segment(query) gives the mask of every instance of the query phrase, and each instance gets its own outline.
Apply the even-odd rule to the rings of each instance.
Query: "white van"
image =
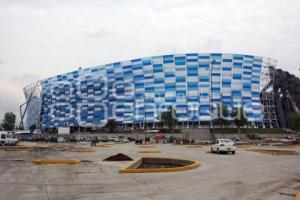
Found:
[[[7,135],[7,132],[4,131],[0,131],[0,146],[3,146],[8,145],[9,141],[8,143]]]
[[[1,131],[0,134],[0,146],[11,145],[16,145],[18,141],[13,135],[11,132]]]
[[[9,145],[16,145],[18,142],[18,140],[12,132],[8,132],[7,134],[8,140]]]

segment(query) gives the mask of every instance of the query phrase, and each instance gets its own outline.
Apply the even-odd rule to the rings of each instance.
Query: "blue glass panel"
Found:
[[[233,74],[233,79],[241,80],[241,76],[242,78],[241,74]]]
[[[176,77],[176,82],[185,82],[186,80],[187,79],[183,76],[179,76],[181,77]]]

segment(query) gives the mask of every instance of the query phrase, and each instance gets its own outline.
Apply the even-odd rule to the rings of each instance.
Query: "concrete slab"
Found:
[[[186,145],[154,144],[162,153],[157,156],[195,160],[201,163],[201,167],[193,170],[180,172],[139,174],[118,174],[119,169],[128,165],[131,161],[113,162],[101,161],[107,157],[119,153],[123,153],[136,160],[140,155],[136,152],[141,149],[133,143],[121,144],[115,144],[108,148],[95,148],[95,153],[79,153],[69,152],[69,148],[89,148],[89,143],[61,145],[52,148],[50,144],[41,144],[50,147],[45,149],[36,148],[32,151],[24,152],[11,152],[0,150],[0,199],[29,200],[67,200],[80,199],[89,200],[96,199],[113,200],[117,199],[128,200],[153,199],[172,200],[192,199],[211,200],[221,199],[236,200],[250,200],[254,199],[273,200],[289,200],[299,191],[300,185],[300,155],[273,156],[246,151],[239,148],[236,155],[226,154],[221,155],[208,153],[210,146],[204,146],[200,148],[186,148]],[[95,162],[85,162],[75,165],[37,165],[30,162],[36,159],[67,159],[90,160]],[[300,147],[298,146],[290,149],[300,153]],[[24,146],[36,146],[36,143],[25,143]]]

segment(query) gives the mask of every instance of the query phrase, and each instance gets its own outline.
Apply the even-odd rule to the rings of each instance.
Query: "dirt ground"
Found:
[[[96,152],[71,152],[77,148],[89,147],[89,143],[73,144],[62,144],[54,145],[48,144],[22,143],[26,146],[38,146],[44,148],[34,148],[28,151],[8,151],[0,150],[0,200],[75,200],[79,199],[90,200],[96,199],[107,200],[114,200],[118,199],[127,200],[180,200],[184,199],[191,200],[291,200],[300,189],[300,155],[270,155],[257,152],[247,151],[243,148],[238,148],[236,155],[216,154],[209,153],[210,147],[189,148],[184,145],[156,144],[150,150],[160,150],[160,154],[144,154],[136,153],[141,149],[137,145],[130,143],[95,147]],[[127,165],[132,161],[112,162],[106,162],[101,160],[118,153],[123,153],[134,159],[143,156],[152,156],[171,157],[195,160],[201,163],[201,167],[188,171],[164,173],[130,174],[119,174],[117,170]],[[32,159],[78,159],[86,161],[79,164],[71,165],[37,165],[32,163]],[[300,146],[283,149],[300,152]],[[281,149],[276,146],[271,149]]]

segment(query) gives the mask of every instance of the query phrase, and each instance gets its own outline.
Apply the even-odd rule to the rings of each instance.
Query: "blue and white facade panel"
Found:
[[[174,106],[179,121],[198,122],[211,120],[212,116],[210,112],[215,104],[222,104],[227,106],[230,112],[235,107],[243,106],[250,122],[259,122],[263,119],[260,101],[260,79],[263,58],[247,55],[213,53],[209,54],[192,53],[185,54],[169,55],[150,57],[120,62],[83,69],[60,75],[41,81],[42,95],[42,107],[41,120],[43,129],[60,126],[103,126],[108,119],[115,119],[122,123],[128,124],[150,122],[157,122],[159,113],[166,110],[169,106]]]

